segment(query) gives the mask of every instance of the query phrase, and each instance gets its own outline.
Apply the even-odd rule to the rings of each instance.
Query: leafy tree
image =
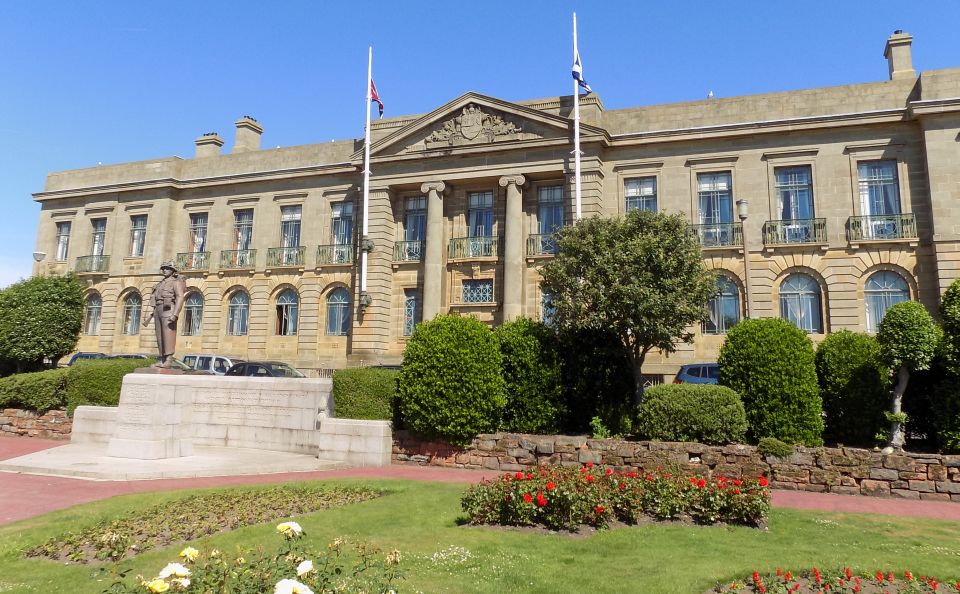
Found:
[[[56,360],[69,353],[75,348],[81,327],[83,314],[83,286],[74,276],[38,276],[18,282],[0,291],[0,357],[15,362],[18,372],[42,368],[44,359]]]
[[[705,269],[699,242],[688,233],[688,224],[682,215],[633,211],[625,217],[585,219],[556,233],[559,252],[541,271],[544,290],[550,294],[555,311],[555,325],[561,329],[578,329],[608,330],[614,333],[632,362],[635,399],[639,402],[642,396],[642,367],[647,353],[656,348],[668,353],[676,351],[676,342],[692,342],[693,336],[689,326],[705,319],[707,301],[714,290],[714,276]]]
[[[960,280],[955,280],[948,288],[943,295],[940,306],[940,315],[943,331],[942,358],[947,371],[953,375],[960,376]]]
[[[929,369],[939,347],[942,337],[942,331],[924,307],[919,302],[905,301],[894,305],[887,311],[880,325],[877,337],[881,347],[881,353],[886,363],[897,372],[897,380],[891,396],[891,411],[888,417],[891,423],[890,434],[884,452],[902,451],[905,440],[904,426],[906,419],[902,411],[902,399],[910,378],[911,372]]]
[[[877,432],[882,430],[885,420],[884,412],[888,402],[889,371],[881,361],[879,344],[874,336],[845,330],[840,330],[827,336],[816,351],[816,365],[825,416],[826,432],[829,439],[849,445],[872,445]]]

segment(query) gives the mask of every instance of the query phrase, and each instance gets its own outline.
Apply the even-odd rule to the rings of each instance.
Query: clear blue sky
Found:
[[[374,46],[374,77],[389,116],[427,112],[471,89],[511,101],[571,93],[571,13],[577,11],[585,77],[609,108],[702,99],[710,89],[719,97],[883,80],[888,76],[882,53],[886,37],[897,28],[913,34],[913,66],[918,70],[960,67],[960,4],[957,0],[788,2],[527,2],[317,1],[171,0],[167,2],[0,0],[0,197],[5,213],[0,219],[0,287],[29,274],[39,208],[30,195],[42,190],[47,172],[176,155],[191,157],[196,136],[216,130],[231,146],[235,119],[251,114],[265,127],[262,146],[287,146],[362,137],[366,47]]]

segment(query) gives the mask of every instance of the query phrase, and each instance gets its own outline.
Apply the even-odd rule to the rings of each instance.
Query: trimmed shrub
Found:
[[[755,441],[763,437],[775,437],[785,442],[810,446],[822,445],[823,422],[822,417],[822,403],[819,391],[812,343],[807,335],[790,322],[780,319],[748,319],[740,322],[728,332],[727,339],[719,354],[720,383],[735,390],[743,400],[749,426],[749,437]]]
[[[137,369],[151,365],[155,361],[140,359],[93,359],[80,361],[71,366],[67,374],[66,391],[67,412],[71,415],[78,405],[117,406],[119,400],[123,376]]]
[[[721,445],[744,441],[747,428],[746,414],[743,403],[737,393],[725,386],[689,384],[671,384],[651,387],[646,392],[638,413],[637,431],[642,438],[654,440],[696,442]]]
[[[795,446],[783,442],[775,438],[766,437],[760,439],[756,449],[759,454],[764,457],[771,456],[779,458],[785,458],[795,454]]]
[[[506,403],[502,417],[501,430],[522,433],[556,433],[565,415],[562,399],[561,367],[554,332],[542,323],[523,318],[499,326],[494,332],[503,358],[502,372],[505,382]]]
[[[884,430],[887,424],[884,413],[889,404],[889,370],[881,361],[879,343],[872,335],[841,330],[827,336],[816,351],[816,366],[825,416],[825,434],[829,440],[849,445],[873,446],[877,433]]]
[[[333,375],[332,395],[334,400],[334,411],[337,418],[374,420],[391,420],[397,391],[397,379],[400,371],[378,368],[337,369]]]
[[[496,430],[505,404],[504,381],[501,373],[502,359],[497,341],[485,325],[473,318],[454,315],[442,315],[417,325],[407,345],[402,369],[398,382],[398,395],[402,417],[407,428],[423,436],[444,438],[457,445],[465,445],[479,433]]]
[[[0,379],[0,406],[20,408],[42,412],[64,406],[66,399],[66,393],[65,386],[68,369],[51,369],[45,371],[17,374]]]

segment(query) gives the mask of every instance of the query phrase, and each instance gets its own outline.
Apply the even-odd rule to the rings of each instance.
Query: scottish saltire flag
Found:
[[[376,102],[378,105],[379,113],[379,117],[382,118],[384,111],[384,106],[379,97],[374,81],[371,78],[370,82],[370,86],[371,100]]]
[[[573,66],[572,67],[572,76],[577,82],[579,86],[585,89],[588,93],[592,93],[592,89],[588,83],[584,80],[583,75],[579,51],[575,50]]]

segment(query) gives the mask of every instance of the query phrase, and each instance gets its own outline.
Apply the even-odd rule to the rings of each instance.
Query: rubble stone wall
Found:
[[[0,409],[0,434],[55,439],[69,439],[72,426],[72,420],[68,418],[64,409],[56,409],[41,413],[34,411],[12,408]]]

